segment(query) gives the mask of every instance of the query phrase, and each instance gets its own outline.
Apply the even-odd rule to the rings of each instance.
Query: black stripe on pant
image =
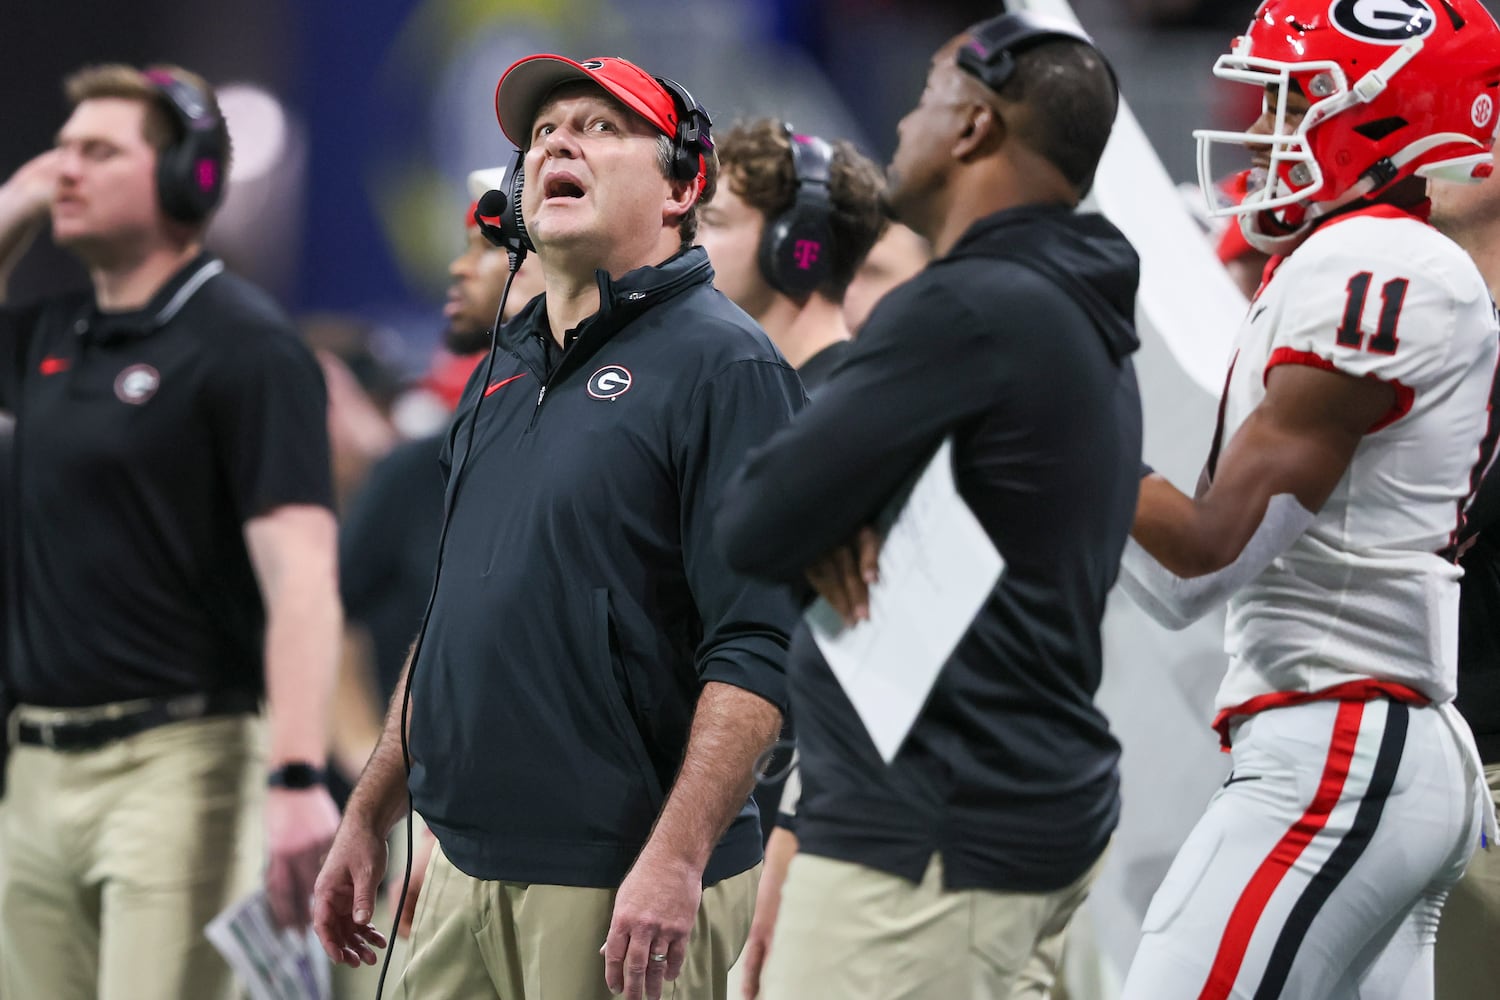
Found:
[[[1272,952],[1253,1000],[1276,1000],[1281,996],[1301,944],[1308,934],[1315,918],[1330,896],[1367,848],[1378,825],[1401,762],[1409,723],[1409,709],[1405,704],[1388,702],[1387,720],[1370,781],[1350,828],[1319,871],[1313,876],[1288,915]]]

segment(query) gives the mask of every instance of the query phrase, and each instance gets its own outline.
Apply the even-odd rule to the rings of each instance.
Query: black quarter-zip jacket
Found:
[[[698,247],[615,280],[598,271],[602,309],[571,332],[567,349],[557,358],[540,296],[504,328],[489,378],[481,363],[464,396],[443,454],[450,519],[434,601],[412,686],[412,789],[416,806],[457,868],[482,879],[597,887],[616,887],[646,840],[680,764],[699,690],[708,681],[732,683],[785,709],[784,658],[797,607],[787,590],[731,571],[712,537],[711,520],[725,485],[748,451],[786,423],[805,398],[798,378],[752,320],[715,290],[706,252]],[[760,839],[755,808],[748,802],[713,853],[703,878],[706,885],[746,870],[760,859]]]
[[[1124,235],[1100,216],[1037,205],[998,213],[975,222],[949,253],[881,301],[846,359],[793,423],[752,454],[720,510],[720,535],[732,565],[770,579],[793,580],[812,561],[872,522],[949,434],[953,436],[957,486],[1006,563],[1003,575],[945,666],[901,751],[887,767],[804,625],[793,637],[789,672],[803,783],[797,830],[803,850],[919,881],[932,853],[941,853],[947,887],[1045,893],[1073,883],[1099,857],[1118,819],[1118,746],[1093,698],[1101,679],[1100,622],[1137,503],[1142,415],[1132,363],[1138,259]]]

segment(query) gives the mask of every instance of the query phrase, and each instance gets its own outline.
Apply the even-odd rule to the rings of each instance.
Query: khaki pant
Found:
[[[1493,1000],[1500,992],[1500,845],[1491,844],[1489,850],[1476,850],[1463,877],[1450,894],[1443,911],[1437,939],[1435,956],[1437,1000]],[[1496,806],[1500,809],[1500,765],[1486,766],[1486,778]]]
[[[495,1000],[613,1000],[604,979],[604,960],[599,951],[608,934],[615,894],[613,890],[488,881],[472,878],[455,868],[439,848],[434,852],[415,915],[410,955],[395,1000]],[[726,976],[748,937],[760,872],[759,866],[705,889],[681,976],[663,989],[662,1000],[727,1000]]]
[[[88,752],[64,752],[19,745],[10,750],[6,807],[0,817],[0,850],[5,860],[0,880],[0,990],[7,997],[44,1000],[212,1000],[233,995],[232,975],[202,931],[220,910],[252,887],[260,864],[259,810],[264,768],[257,724],[251,716],[237,716],[168,724]]]
[[[1085,898],[1098,866],[1063,891],[1036,894],[943,889],[941,857],[934,855],[920,884],[858,865],[803,853],[792,860],[762,986],[763,1000],[1000,1000],[1023,996],[1045,997],[1050,988],[1067,921]]]

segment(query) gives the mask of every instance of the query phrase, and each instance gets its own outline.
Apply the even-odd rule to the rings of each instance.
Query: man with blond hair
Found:
[[[262,857],[251,824],[263,807],[269,862],[264,878],[274,916],[283,926],[304,926],[317,865],[336,828],[337,812],[321,781],[340,625],[324,387],[316,363],[274,303],[203,249],[203,232],[222,191],[230,156],[227,131],[210,88],[178,67],[84,69],[66,82],[72,110],[52,149],[22,166],[0,188],[0,265],[10,265],[49,216],[53,239],[84,261],[93,284],[89,292],[0,307],[0,405],[17,414],[15,616],[5,688],[17,707],[9,719],[8,801],[0,827],[0,946],[3,993],[18,998],[228,997],[233,977],[204,936],[206,923],[242,892]],[[263,695],[269,706],[269,758],[254,718]]]

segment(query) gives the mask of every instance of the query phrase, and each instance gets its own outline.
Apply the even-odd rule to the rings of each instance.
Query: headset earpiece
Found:
[[[513,254],[523,255],[536,250],[526,230],[522,214],[521,199],[524,183],[524,154],[518,149],[512,159],[501,189],[488,191],[481,197],[475,210],[475,220],[484,238],[494,246],[506,249]]]
[[[223,193],[226,152],[221,135],[221,120],[208,96],[191,82],[166,70],[152,69],[144,74],[161,95],[163,105],[171,115],[178,132],[178,137],[158,154],[157,189],[162,210],[169,218],[186,223],[198,223],[207,217],[218,204]]]
[[[671,175],[675,180],[692,181],[705,171],[704,159],[713,146],[711,135],[712,122],[706,110],[694,100],[691,94],[681,85],[666,77],[656,77],[656,81],[671,95],[676,105],[678,124],[672,143]]]
[[[997,94],[1016,72],[1016,56],[1047,41],[1068,40],[1082,43],[1096,52],[1108,71],[1118,93],[1118,80],[1112,67],[1099,51],[1093,40],[1081,27],[1059,18],[1022,11],[1013,11],[969,28],[971,40],[958,50],[957,65],[978,79]]]
[[[833,150],[822,138],[796,135],[790,126],[783,124],[789,145],[796,185],[792,204],[775,218],[766,221],[758,251],[758,260],[763,275],[774,289],[796,300],[804,300],[826,282],[831,267],[833,206],[830,191]]]

